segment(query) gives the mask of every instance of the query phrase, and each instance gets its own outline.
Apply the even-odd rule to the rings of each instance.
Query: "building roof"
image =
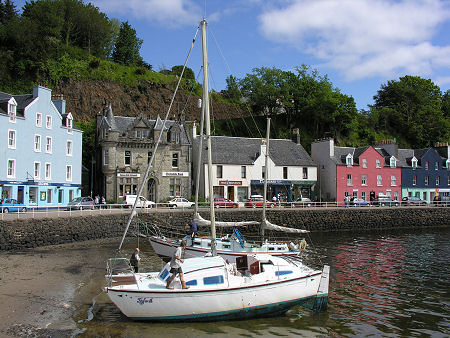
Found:
[[[17,103],[16,116],[24,117],[24,110],[34,99],[32,94],[14,95],[9,94],[2,92],[0,92],[0,113],[3,114],[7,114],[8,112],[7,103],[13,96]]]
[[[212,153],[212,162],[218,164],[234,164],[251,165],[259,157],[262,143],[262,138],[227,137],[229,136],[212,136],[211,139],[213,152]],[[269,145],[269,153],[270,157],[277,166],[317,166],[311,158],[302,146],[288,139],[271,139]],[[206,142],[203,142],[202,160],[205,164],[207,160]],[[198,147],[200,138],[198,136],[194,141],[194,147]]]

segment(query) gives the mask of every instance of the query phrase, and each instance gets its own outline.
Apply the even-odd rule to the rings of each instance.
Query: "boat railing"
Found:
[[[123,284],[125,283],[129,284],[130,282],[135,283],[136,280],[134,270],[130,263],[130,260],[127,258],[119,257],[117,258],[111,258],[107,260],[107,264],[106,279],[108,287],[115,286],[113,285],[119,283]]]

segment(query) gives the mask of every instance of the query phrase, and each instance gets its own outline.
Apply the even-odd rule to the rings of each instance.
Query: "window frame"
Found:
[[[37,161],[34,161],[33,170],[33,176],[34,180],[40,180],[41,170],[41,162]]]
[[[72,165],[66,165],[66,181],[68,182],[72,182]]]
[[[362,160],[362,168],[367,168],[367,160],[368,159],[364,158]]]
[[[396,181],[396,175],[391,175],[391,186],[397,186]]]
[[[361,185],[363,186],[367,186],[367,176],[368,175],[364,174],[362,175],[361,176]]]
[[[172,155],[172,168],[179,168],[179,153],[177,152],[173,152]]]
[[[45,152],[49,154],[52,154],[52,137],[50,136],[46,136],[46,147]],[[50,140],[50,144],[49,142]]]
[[[124,153],[124,165],[127,166],[131,166],[132,164],[132,154],[131,150],[125,150]]]
[[[72,156],[73,154],[73,144],[72,140],[67,140],[66,145],[66,156]]]
[[[287,180],[288,178],[288,167],[286,166],[284,167],[283,168],[283,179]]]
[[[17,104],[8,102],[8,110],[9,122],[14,123],[16,123],[17,113]]]
[[[46,129],[47,129],[51,130],[52,128],[52,116],[50,115],[46,115]]]
[[[8,129],[8,149],[16,149],[16,147],[17,141],[16,143],[17,137],[17,131],[13,129]],[[13,138],[10,137],[11,133],[13,136]],[[9,144],[11,143],[11,139],[13,144]]]
[[[223,165],[216,165],[216,177],[219,178],[223,178]]]
[[[376,161],[376,168],[381,168],[381,160],[377,158]]]
[[[246,178],[246,172],[247,174],[246,166],[241,166],[241,178]]]
[[[51,180],[51,163],[49,162],[45,162],[45,180]]]
[[[38,128],[42,127],[42,113],[38,112],[36,112],[36,118],[35,123],[36,127],[40,127]]]
[[[382,177],[382,175],[380,174],[378,175],[377,176],[377,186],[383,186]]]
[[[16,165],[16,159],[7,159],[7,178],[14,178],[16,177],[15,173]],[[10,163],[12,163],[12,167],[10,167]],[[10,171],[11,169],[12,173],[10,175]]]
[[[347,174],[347,186],[353,186],[353,178],[352,174]]]
[[[34,151],[37,152],[41,152],[41,142],[42,138],[41,135],[37,134],[35,134],[34,137]]]

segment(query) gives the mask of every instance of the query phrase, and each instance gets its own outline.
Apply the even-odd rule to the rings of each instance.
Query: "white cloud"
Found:
[[[440,26],[450,19],[449,1],[431,0],[292,0],[278,3],[285,7],[267,9],[260,17],[260,28],[267,39],[282,43],[287,43],[321,60],[328,66],[338,70],[349,80],[353,80],[376,76],[388,77],[405,73],[424,76],[433,74],[439,67],[450,68],[450,46],[434,46],[431,41]]]
[[[125,0],[94,0],[91,2],[103,12],[124,15],[130,15],[137,18],[141,18],[167,25],[173,27],[188,24],[197,23],[202,17],[202,9],[193,0]]]

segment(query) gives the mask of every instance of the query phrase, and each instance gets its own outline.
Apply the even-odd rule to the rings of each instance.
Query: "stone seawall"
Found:
[[[267,210],[267,219],[274,224],[306,229],[313,232],[322,231],[355,231],[383,229],[433,227],[433,226],[446,227],[450,226],[450,208],[441,208],[426,207],[422,208],[381,208],[315,209],[295,209]],[[96,239],[118,237],[122,235],[126,225],[128,215],[104,215],[39,219],[21,219],[10,221],[0,221],[0,250],[14,250]],[[193,212],[189,211],[169,210],[165,211],[153,210],[146,213],[139,214],[139,219],[146,222],[162,222],[180,230],[191,219]],[[247,220],[261,220],[261,210],[217,210],[216,215],[216,220],[228,221]],[[204,218],[209,219],[208,212],[200,212]],[[254,227],[243,232],[256,231]]]

